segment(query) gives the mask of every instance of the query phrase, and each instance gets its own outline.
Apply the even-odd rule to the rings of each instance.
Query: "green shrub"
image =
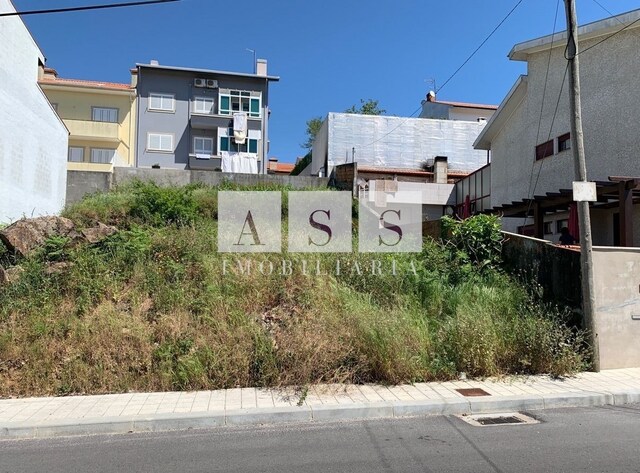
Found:
[[[502,236],[500,222],[497,216],[481,214],[464,220],[457,220],[447,216],[442,218],[443,232],[446,236],[446,240],[452,248],[453,258],[460,264],[470,264],[481,271],[500,268],[501,260]]]

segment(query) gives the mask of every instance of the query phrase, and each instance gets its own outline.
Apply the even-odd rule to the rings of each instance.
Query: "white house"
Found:
[[[432,162],[438,156],[448,157],[449,172],[467,174],[487,163],[487,151],[474,150],[472,144],[485,125],[484,120],[467,121],[461,120],[376,116],[344,113],[329,113],[315,139],[312,152],[311,175],[330,175],[335,166],[353,162],[370,167],[420,170],[426,162]]]
[[[7,223],[20,218],[57,213],[64,207],[66,188],[66,168],[68,141],[68,131],[38,85],[39,65],[45,62],[44,56],[20,17],[16,16],[0,16],[0,223]],[[0,0],[0,12],[7,13],[16,11],[10,0]]]
[[[571,151],[569,99],[567,64],[564,54],[567,38],[566,31],[514,45],[509,55],[510,60],[527,62],[527,74],[519,78],[475,142],[476,150],[491,150],[490,181],[490,202],[494,209],[504,213],[505,229],[525,231],[527,224],[536,224],[528,229],[539,237],[557,241],[559,229],[568,223],[568,207],[573,199],[570,190],[575,179],[573,155]],[[594,245],[640,246],[640,209],[633,205],[636,181],[628,179],[623,183],[609,177],[640,177],[640,60],[640,9],[631,12],[582,26],[578,29],[582,95],[582,114],[587,171],[589,180],[598,182],[599,201],[591,206]]]

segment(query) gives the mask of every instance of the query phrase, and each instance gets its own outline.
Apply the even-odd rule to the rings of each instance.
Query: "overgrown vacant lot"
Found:
[[[24,270],[18,280],[0,289],[0,396],[207,389],[242,386],[303,385],[316,382],[395,383],[456,378],[461,371],[475,377],[517,373],[548,373],[560,375],[586,369],[589,355],[584,333],[566,326],[563,312],[541,303],[525,285],[500,271],[498,223],[494,218],[481,216],[460,223],[449,221],[451,239],[445,243],[426,239],[422,254],[383,256],[383,275],[370,273],[372,256],[353,254],[311,256],[296,254],[253,256],[254,263],[269,260],[278,268],[283,257],[292,261],[293,274],[262,274],[254,269],[248,274],[235,270],[235,256],[216,253],[217,189],[204,187],[160,188],[150,184],[136,183],[107,194],[91,196],[64,213],[80,227],[100,222],[116,226],[120,231],[97,244],[74,244],[65,238],[53,237],[34,255],[19,261],[0,247],[0,263],[6,267],[18,263]],[[312,268],[305,275],[300,267],[304,258]],[[315,275],[316,259],[327,274]],[[52,262],[65,262],[55,271],[50,271]],[[281,190],[286,205],[287,188],[262,189]],[[397,275],[391,273],[392,259],[396,261]],[[336,259],[342,268],[339,276],[335,274]],[[227,274],[223,274],[224,259],[228,261]],[[413,260],[417,274],[409,269]]]

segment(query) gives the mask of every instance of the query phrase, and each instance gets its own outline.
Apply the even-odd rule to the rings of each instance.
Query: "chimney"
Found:
[[[278,158],[272,157],[268,159],[268,169],[269,171],[273,171],[277,170],[277,168]]]
[[[256,73],[258,76],[265,77],[267,76],[267,60],[265,59],[257,59],[256,64]]]
[[[130,71],[131,75],[131,79],[130,84],[132,88],[136,88],[138,83],[138,69],[136,68],[132,68]]]
[[[436,156],[434,160],[434,182],[438,184],[447,184],[448,180],[448,158],[444,156]]]

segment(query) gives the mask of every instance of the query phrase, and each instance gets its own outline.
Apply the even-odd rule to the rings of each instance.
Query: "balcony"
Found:
[[[101,122],[85,120],[62,119],[69,130],[71,138],[84,140],[108,142],[120,142],[119,133],[120,124],[116,123],[106,122]]]

